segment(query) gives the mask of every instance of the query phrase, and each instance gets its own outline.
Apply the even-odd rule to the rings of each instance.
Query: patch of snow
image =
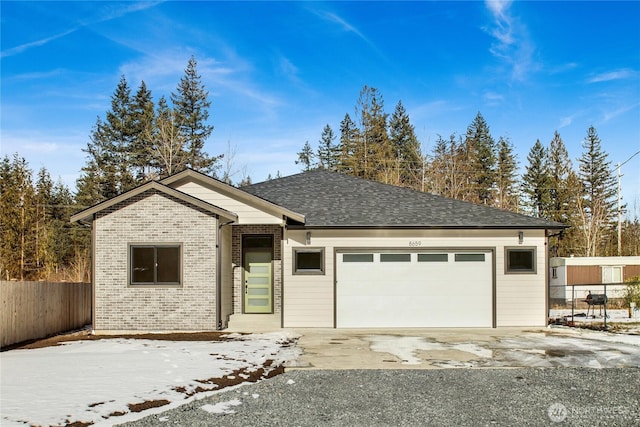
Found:
[[[402,364],[421,364],[423,359],[417,356],[417,351],[438,351],[455,350],[470,353],[481,358],[491,358],[493,353],[491,350],[472,343],[456,343],[452,344],[437,342],[431,342],[422,337],[379,335],[366,337],[366,340],[370,342],[370,348],[374,351],[388,353],[393,355],[400,359]]]
[[[291,379],[290,378],[287,382],[288,386],[289,385],[295,384],[295,381]]]
[[[301,355],[299,349],[290,345],[291,340],[298,336],[284,332],[262,334],[236,335],[225,341],[200,342],[196,341],[167,341],[124,339],[106,339],[94,341],[78,341],[66,343],[60,346],[25,350],[14,350],[0,353],[0,405],[2,409],[0,423],[3,427],[31,425],[63,425],[74,421],[91,422],[95,426],[126,422],[171,409],[207,395],[201,392],[189,398],[199,386],[215,392],[217,385],[200,382],[233,374],[236,370],[255,371],[263,367],[266,360],[273,360],[273,368]],[[167,399],[170,404],[138,413],[130,412],[128,405]],[[125,412],[124,416],[110,416],[116,412]]]
[[[256,399],[260,397],[260,395],[256,393],[255,393],[251,395],[254,399]]]
[[[243,403],[239,400],[235,399],[230,401],[224,402],[220,402],[213,405],[209,404],[202,406],[201,409],[209,413],[223,415],[232,414],[236,411],[230,408],[241,405]]]

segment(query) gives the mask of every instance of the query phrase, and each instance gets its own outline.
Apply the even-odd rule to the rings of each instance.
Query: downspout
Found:
[[[221,299],[222,291],[222,276],[221,272],[222,262],[221,256],[222,250],[221,244],[222,232],[222,227],[234,223],[234,221],[229,221],[229,222],[218,225],[216,240],[216,329],[221,331],[222,327],[222,315],[221,317],[222,303]],[[218,219],[219,222],[219,216]]]

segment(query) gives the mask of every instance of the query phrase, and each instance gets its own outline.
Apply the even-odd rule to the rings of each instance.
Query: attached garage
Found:
[[[492,250],[484,249],[460,250],[435,250],[411,252],[404,250],[341,251],[336,253],[336,327],[494,327],[495,294],[494,277],[494,255]]]

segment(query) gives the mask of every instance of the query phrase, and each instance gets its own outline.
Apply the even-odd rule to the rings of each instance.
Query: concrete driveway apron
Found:
[[[301,335],[297,344],[303,351],[303,355],[296,361],[290,364],[286,369],[411,369],[517,367],[588,367],[597,368],[620,367],[640,367],[640,336],[626,335],[594,331],[553,327],[555,328],[438,329],[294,329]]]

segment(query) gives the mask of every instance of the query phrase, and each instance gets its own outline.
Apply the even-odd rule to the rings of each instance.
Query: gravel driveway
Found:
[[[390,370],[296,370],[259,383],[244,385],[163,413],[125,424],[129,426],[246,426],[257,425],[316,426],[329,425],[352,426],[380,426],[399,425],[406,426],[443,425],[469,426],[496,425],[581,425],[640,426],[640,369],[534,368],[496,369]]]

